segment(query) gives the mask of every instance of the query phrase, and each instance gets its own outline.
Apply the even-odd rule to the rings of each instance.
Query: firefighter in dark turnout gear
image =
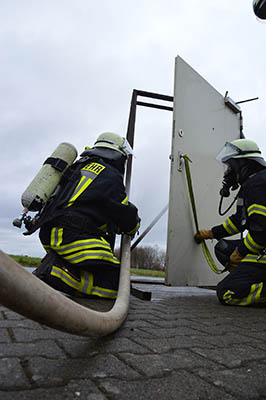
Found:
[[[132,150],[125,138],[113,133],[107,132],[100,135],[92,148],[87,148],[72,169],[79,171],[66,200],[62,204],[56,205],[56,195],[54,200],[55,206],[47,204],[47,210],[52,210],[52,214],[45,218],[45,223],[41,226],[39,236],[41,242],[48,254],[34,273],[38,277],[54,288],[72,296],[79,295],[92,295],[107,298],[116,298],[119,280],[120,263],[113,252],[113,239],[115,234],[125,233],[132,236],[138,231],[140,223],[137,208],[128,200],[123,181],[125,163]],[[60,189],[58,195],[60,199]]]
[[[224,175],[223,187],[220,193],[228,197],[230,188],[236,189],[238,185],[241,187],[237,196],[237,206],[236,213],[227,218],[222,224],[207,230],[202,230],[194,236],[197,241],[204,239],[217,239],[218,242],[215,247],[215,253],[218,259],[230,272],[217,286],[217,295],[220,302],[227,305],[249,306],[258,303],[266,302],[266,186],[266,164],[256,143],[246,139],[239,139],[231,142],[227,142],[222,150],[217,156],[217,160],[225,164],[227,169]],[[246,235],[242,235],[242,239],[232,240],[222,239],[245,231]]]

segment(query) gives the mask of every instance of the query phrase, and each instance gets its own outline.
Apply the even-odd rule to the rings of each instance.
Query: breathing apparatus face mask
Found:
[[[226,166],[226,170],[225,170],[222,183],[222,187],[220,191],[220,195],[223,197],[229,197],[230,195],[230,188],[231,190],[235,190],[238,188],[237,175],[233,168],[231,167],[229,163],[226,163],[225,166]]]

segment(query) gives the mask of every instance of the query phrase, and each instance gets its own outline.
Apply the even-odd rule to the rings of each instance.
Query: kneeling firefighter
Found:
[[[231,305],[247,306],[257,303],[266,302],[266,164],[256,143],[246,139],[238,139],[226,143],[216,159],[226,166],[223,182],[223,186],[220,192],[222,197],[229,197],[230,189],[234,190],[241,186],[237,196],[236,213],[227,218],[222,224],[208,229],[201,230],[195,236],[195,240],[199,242],[204,239],[217,239],[218,242],[215,247],[216,258],[231,272],[217,286],[217,297],[222,304]],[[232,240],[222,239],[245,231],[248,233],[242,239]]]
[[[72,296],[79,295],[93,295],[106,298],[116,298],[119,280],[120,263],[113,253],[113,240],[116,233],[120,234],[125,233],[133,237],[138,230],[140,223],[137,208],[128,201],[123,181],[125,165],[128,156],[132,154],[132,150],[126,139],[114,133],[108,132],[100,134],[92,148],[87,148],[81,155],[80,159],[68,168],[53,196],[48,201],[35,225],[28,224],[29,234],[40,227],[39,238],[47,253],[41,264],[33,273],[42,280],[54,288]]]

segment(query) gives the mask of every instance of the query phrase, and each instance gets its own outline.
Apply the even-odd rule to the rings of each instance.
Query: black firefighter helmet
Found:
[[[266,18],[266,0],[253,0],[253,9],[256,16],[259,19],[265,20]]]

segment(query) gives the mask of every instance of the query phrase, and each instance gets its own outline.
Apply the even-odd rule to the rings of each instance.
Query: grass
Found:
[[[8,255],[12,258],[18,263],[22,266],[32,267],[35,268],[40,264],[41,260],[41,258],[36,258],[27,256],[15,255]]]
[[[27,256],[17,255],[8,255],[12,258],[22,266],[37,268],[41,261],[41,258],[36,258]],[[131,275],[145,276],[152,277],[160,277],[164,278],[165,276],[165,272],[163,271],[152,270],[146,269],[141,269],[131,268]]]
[[[164,278],[165,276],[165,272],[163,271],[152,270],[146,269],[139,269],[131,268],[131,275],[145,276],[154,277],[160,277]]]

